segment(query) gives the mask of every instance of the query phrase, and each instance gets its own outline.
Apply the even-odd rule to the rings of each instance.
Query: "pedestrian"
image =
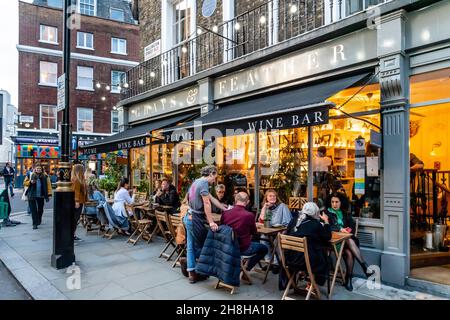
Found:
[[[74,212],[75,210],[74,219],[75,219],[74,223],[74,227],[72,231],[74,241],[83,241],[76,236],[76,229],[81,216],[81,212],[83,211],[83,207],[87,200],[87,185],[84,174],[84,169],[82,164],[75,164],[72,169],[72,173],[71,177],[72,187],[74,191],[75,195],[75,203]]]
[[[30,215],[31,215],[32,211],[31,213],[31,208],[30,208],[28,200],[25,193],[26,193],[26,190],[24,186],[24,192],[23,190],[25,198],[24,200],[26,200],[28,205],[27,206],[27,214]],[[33,172],[33,167],[29,167],[27,172],[26,173],[25,179],[29,179],[31,175]]]
[[[206,277],[198,275],[195,271],[196,259],[199,258],[202,248],[207,236],[208,230],[206,226],[209,226],[214,233],[218,230],[218,225],[213,221],[211,203],[226,211],[226,207],[211,195],[209,191],[209,185],[214,184],[217,178],[218,172],[216,166],[210,166],[206,166],[201,169],[201,177],[194,181],[188,191],[188,198],[189,210],[183,220],[186,228],[187,236],[187,268],[190,283],[194,283],[200,280],[205,280]]]
[[[10,196],[13,197],[14,197],[14,192],[13,187],[14,183],[15,171],[11,166],[12,165],[8,162],[7,162],[4,169],[3,170],[3,174],[5,185],[5,187],[7,190],[9,186],[10,192]]]
[[[26,178],[24,182],[24,186],[27,187],[26,195],[28,199],[29,206],[31,211],[33,224],[33,229],[37,229],[37,226],[41,225],[42,220],[44,204],[44,199],[47,203],[49,201],[49,197],[52,195],[52,191],[50,179],[43,171],[42,167],[38,162],[34,168],[33,172],[30,176]]]

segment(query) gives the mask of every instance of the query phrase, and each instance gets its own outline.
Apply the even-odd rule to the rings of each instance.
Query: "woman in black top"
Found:
[[[330,226],[328,222],[328,216],[325,214],[321,215],[318,206],[313,202],[309,202],[304,204],[303,208],[297,219],[292,219],[287,230],[287,234],[291,236],[303,237],[307,238],[309,258],[312,272],[318,285],[323,285],[327,279],[329,271],[328,267],[327,258],[324,248],[325,247],[329,246],[329,242],[332,236]],[[286,250],[285,255],[287,265],[294,270],[306,270],[306,267],[303,253],[289,250]],[[322,226],[321,219],[325,222]]]
[[[368,277],[374,273],[368,273],[368,265],[362,257],[359,247],[359,239],[354,235],[355,229],[355,223],[352,217],[348,212],[348,199],[342,193],[335,193],[330,196],[328,203],[327,216],[328,214],[332,232],[333,231],[347,233],[352,233],[352,237],[346,241],[343,253],[343,256],[346,267],[346,277],[344,287],[351,292],[353,289],[352,284],[352,280],[354,261],[355,258],[361,266],[366,276]]]

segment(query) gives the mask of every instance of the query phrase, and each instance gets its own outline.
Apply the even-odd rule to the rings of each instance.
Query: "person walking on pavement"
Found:
[[[14,193],[13,189],[15,172],[10,163],[8,162],[7,162],[5,167],[3,170],[3,175],[5,184],[5,188],[8,189],[9,186],[10,192],[10,196],[13,197],[14,197]]]
[[[33,173],[31,174],[29,178],[27,176],[24,182],[24,186],[28,188],[26,192],[26,196],[28,197],[29,206],[32,213],[33,229],[37,229],[37,226],[41,224],[42,220],[43,211],[44,205],[44,199],[47,203],[49,201],[49,197],[52,195],[52,191],[50,179],[43,171],[42,167],[39,163],[35,165]]]

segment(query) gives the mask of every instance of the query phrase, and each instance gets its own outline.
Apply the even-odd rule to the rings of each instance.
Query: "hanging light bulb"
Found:
[[[101,84],[98,82],[96,85],[97,88],[101,88]]]
[[[296,5],[293,4],[292,6],[291,4],[290,11],[292,14],[296,13],[298,9]]]
[[[124,83],[123,86],[124,88],[128,88],[129,87],[128,83]]]
[[[197,28],[197,34],[200,35],[202,34],[202,29],[201,28]]]
[[[263,16],[261,16],[259,21],[260,21],[261,24],[265,24],[266,22],[266,18],[263,14]]]
[[[218,32],[218,26],[214,25],[212,28],[212,31],[216,33]]]
[[[106,88],[107,91],[111,91],[109,90],[111,89],[109,85],[107,85]]]
[[[182,52],[185,53],[187,53],[188,50],[187,49],[184,45],[182,48]]]
[[[144,84],[144,80],[143,79],[139,79],[139,84],[142,85]]]
[[[104,101],[106,100],[106,97],[101,97],[101,100]]]
[[[234,26],[235,30],[239,30],[241,26],[238,21],[237,23],[236,21],[235,28]]]
[[[155,72],[151,71],[153,72],[150,72],[150,76],[153,77],[155,77]]]

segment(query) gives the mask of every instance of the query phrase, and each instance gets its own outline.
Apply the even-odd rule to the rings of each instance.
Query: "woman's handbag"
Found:
[[[27,195],[29,187],[24,187],[24,190],[22,195],[21,200],[26,201],[28,201],[28,197]]]

